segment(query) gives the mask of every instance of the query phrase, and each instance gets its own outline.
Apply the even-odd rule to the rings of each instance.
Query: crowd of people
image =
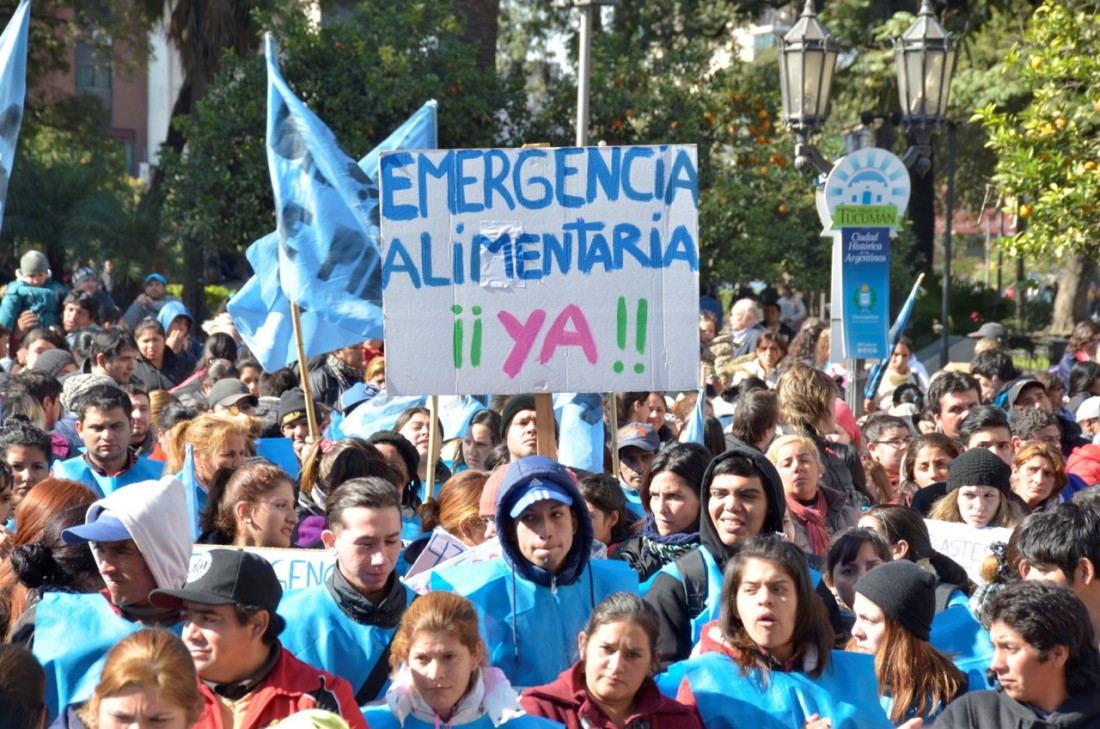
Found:
[[[418,403],[374,429],[360,425],[385,388],[384,343],[370,340],[310,359],[306,383],[294,369],[264,372],[223,312],[200,326],[154,272],[126,311],[116,307],[94,272],[76,271],[71,292],[53,278],[43,255],[31,251],[0,305],[0,323],[15,352],[3,365],[0,437],[0,724],[15,729],[440,727],[614,729],[730,727],[1100,727],[1100,363],[1100,324],[1079,323],[1066,356],[1048,372],[1020,373],[1007,349],[1007,329],[988,322],[976,333],[974,359],[928,374],[902,337],[858,419],[842,400],[849,372],[829,358],[829,334],[788,287],[757,300],[739,297],[726,312],[704,299],[699,324],[704,392],[620,392],[605,398],[603,469],[577,469],[539,452],[538,409],[534,395],[482,396],[457,432],[445,433],[436,413]],[[1007,530],[976,576],[934,547],[927,519]],[[323,566],[309,586],[291,585],[276,568],[294,555],[317,557]]]

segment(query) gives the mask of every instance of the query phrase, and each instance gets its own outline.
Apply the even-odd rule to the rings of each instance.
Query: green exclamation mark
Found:
[[[477,317],[474,321],[472,338],[471,355],[470,359],[472,367],[479,367],[481,360],[482,336],[482,322],[480,318],[482,311],[481,306],[473,306],[472,313]]]
[[[454,367],[459,370],[462,366],[462,351],[464,335],[464,327],[461,318],[457,318],[462,314],[462,307],[458,305],[454,305],[450,309],[456,317],[453,328],[453,357]]]
[[[619,350],[626,350],[627,313],[627,309],[625,297],[619,296],[617,306],[617,342]],[[621,374],[624,369],[624,363],[620,360],[613,362],[613,371],[617,374]]]
[[[644,298],[639,300],[637,308],[636,331],[636,347],[639,355],[644,355],[646,342],[648,314],[648,301]],[[639,362],[634,365],[634,373],[642,374],[645,368],[644,363]]]

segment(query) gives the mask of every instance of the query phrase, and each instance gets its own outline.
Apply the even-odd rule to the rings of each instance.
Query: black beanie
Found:
[[[983,448],[973,448],[966,451],[953,460],[948,467],[948,492],[963,486],[987,486],[996,488],[1007,495],[1010,490],[1011,469],[1003,460],[987,449]]]
[[[888,616],[922,640],[928,642],[935,612],[936,577],[913,562],[902,560],[885,563],[870,570],[856,583],[855,591],[872,601]]]
[[[519,394],[511,397],[507,402],[502,412],[502,421],[500,434],[502,441],[507,441],[507,436],[511,421],[518,412],[522,410],[536,410],[534,394]]]

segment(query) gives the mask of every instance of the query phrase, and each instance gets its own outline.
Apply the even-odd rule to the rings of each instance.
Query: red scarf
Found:
[[[813,554],[824,557],[828,549],[829,538],[824,527],[827,513],[827,504],[823,493],[819,490],[813,505],[804,505],[789,496],[786,497],[787,506],[793,518],[805,526],[810,547]]]

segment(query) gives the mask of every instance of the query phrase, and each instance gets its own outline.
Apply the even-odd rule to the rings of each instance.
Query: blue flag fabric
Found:
[[[330,427],[325,435],[334,440],[350,436],[366,438],[376,431],[392,429],[400,416],[407,409],[417,407],[429,407],[428,396],[395,396],[377,395],[356,408],[340,421],[338,429]],[[442,426],[444,437],[448,439],[463,436],[473,415],[486,407],[472,396],[447,396],[439,398],[438,416]]]
[[[274,42],[270,37],[266,45],[269,81],[268,155],[278,215],[278,230],[254,243],[246,252],[256,274],[229,303],[229,311],[249,348],[269,373],[298,360],[292,327],[291,300],[299,304],[306,357],[382,336],[380,260],[376,178],[379,152],[402,148],[434,148],[436,144],[436,101],[430,101],[357,164],[341,150],[330,130],[291,91],[279,73]]]
[[[697,401],[691,417],[685,424],[684,431],[684,435],[681,441],[696,443],[700,445],[705,445],[705,418],[706,396],[705,387],[701,387],[698,391]]]
[[[556,393],[554,399],[555,414],[559,423],[560,441],[558,445],[558,461],[567,466],[595,473],[602,473],[604,464],[604,444],[605,436],[602,397],[597,393]]]
[[[187,500],[188,512],[191,524],[192,539],[197,540],[202,532],[200,524],[201,512],[205,509],[207,502],[206,490],[199,483],[196,475],[194,458],[193,445],[189,444],[186,447],[185,458],[182,469],[178,477],[185,488]]]
[[[0,219],[2,219],[4,203],[11,175],[17,140],[23,115],[26,86],[26,73],[30,10],[30,0],[22,0],[0,38]]]
[[[298,360],[290,302],[279,285],[278,239],[275,234],[270,234],[249,248],[249,258],[256,272],[229,302],[228,309],[242,337],[266,372],[273,372]],[[362,342],[367,337],[357,330],[341,326],[327,318],[324,312],[301,310],[300,317],[306,357]],[[263,255],[263,248],[269,248],[270,257]]]
[[[293,93],[279,72],[275,39],[269,35],[264,42],[268,73],[267,157],[275,199],[279,241],[278,253],[281,286],[289,298],[307,310],[324,311],[330,319],[363,333],[361,339],[382,337],[381,254],[377,243],[378,225],[378,189],[363,170],[342,149],[329,128]]]
[[[914,307],[916,297],[923,279],[923,274],[918,278],[889,331],[890,347],[886,357],[873,367],[867,386],[865,390],[865,398],[871,399],[875,398],[889,360],[900,339],[906,328]]]

